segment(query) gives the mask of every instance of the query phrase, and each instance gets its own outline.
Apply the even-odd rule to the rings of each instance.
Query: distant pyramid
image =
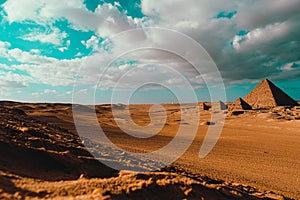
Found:
[[[200,110],[209,110],[210,108],[210,106],[203,102],[203,103],[200,104]]]
[[[241,98],[238,98],[229,108],[230,111],[235,110],[251,110],[252,108],[250,105]]]
[[[212,106],[213,110],[226,110],[227,109],[227,105],[223,102],[221,101],[216,102],[212,103]]]
[[[270,81],[267,79],[265,79],[244,98],[245,101],[254,108],[267,108],[279,106],[295,106],[299,104],[284,92]]]

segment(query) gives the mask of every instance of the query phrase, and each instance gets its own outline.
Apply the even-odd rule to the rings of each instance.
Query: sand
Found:
[[[185,154],[170,166],[159,171],[143,173],[118,172],[105,166],[93,158],[84,146],[77,134],[72,117],[72,106],[68,104],[23,104],[15,102],[0,102],[0,198],[7,199],[67,199],[71,198],[84,199],[143,199],[147,197],[151,199],[163,198],[168,199],[273,199],[300,199],[300,120],[298,120],[300,109],[294,108],[280,108],[265,110],[241,111],[239,115],[228,113],[220,139],[214,149],[207,157],[200,159],[198,155],[202,142],[208,128],[215,125],[210,119],[211,111],[201,111],[201,119],[197,135],[193,143]],[[112,116],[110,105],[96,106],[97,114],[101,126],[111,141],[125,150],[135,152],[148,152],[159,149],[169,143],[175,135],[181,121],[179,106],[175,105],[165,105],[167,116],[167,122],[158,135],[145,139],[133,138],[120,130]],[[151,105],[130,105],[130,113],[135,123],[141,126],[149,126],[150,120],[148,112]],[[129,165],[125,155],[112,151],[100,146],[101,159],[108,159],[107,153],[115,153],[114,162],[120,162]],[[116,120],[125,126],[126,122],[125,113],[127,106],[121,105],[116,105]],[[152,123],[159,125],[162,119],[161,112],[157,111],[153,116]],[[187,119],[183,124],[188,127],[196,123],[192,119]],[[147,162],[137,162],[143,168],[147,169]],[[186,110],[193,111],[187,103]],[[90,111],[84,107],[85,113]]]

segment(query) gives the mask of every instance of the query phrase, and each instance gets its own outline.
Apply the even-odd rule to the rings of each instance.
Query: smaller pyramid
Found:
[[[254,108],[270,108],[280,106],[295,106],[299,104],[279,88],[273,84],[270,80],[266,79],[265,79],[244,98],[245,101]]]
[[[237,110],[251,110],[252,108],[250,105],[241,98],[238,98],[229,108],[230,111]]]
[[[200,104],[200,110],[209,110],[210,108],[210,106],[203,102],[203,103]]]
[[[212,104],[212,109],[215,110],[227,110],[227,106],[224,102],[220,101],[213,103]]]

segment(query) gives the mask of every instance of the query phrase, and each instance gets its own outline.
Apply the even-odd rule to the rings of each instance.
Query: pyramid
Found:
[[[265,79],[244,98],[245,101],[253,108],[270,108],[280,106],[295,106],[299,104],[284,92],[279,88],[273,84],[270,80],[266,79]]]
[[[212,108],[215,110],[226,110],[227,109],[227,105],[223,102],[221,101],[217,101],[219,102],[212,103]]]
[[[241,98],[238,98],[229,108],[230,111],[235,110],[251,110],[252,108],[250,105]]]
[[[210,106],[205,103],[201,103],[200,106],[200,110],[209,110],[210,108]]]

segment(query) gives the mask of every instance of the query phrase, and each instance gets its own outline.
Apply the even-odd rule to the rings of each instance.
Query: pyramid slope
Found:
[[[267,79],[265,79],[244,98],[245,101],[254,108],[266,108],[280,106],[294,106],[299,104],[279,88],[272,83],[272,82]]]
[[[219,102],[220,110],[226,110],[227,108],[227,106],[224,102],[220,101]]]
[[[251,110],[252,108],[250,105],[241,98],[238,98],[229,108],[230,111],[235,110]]]

